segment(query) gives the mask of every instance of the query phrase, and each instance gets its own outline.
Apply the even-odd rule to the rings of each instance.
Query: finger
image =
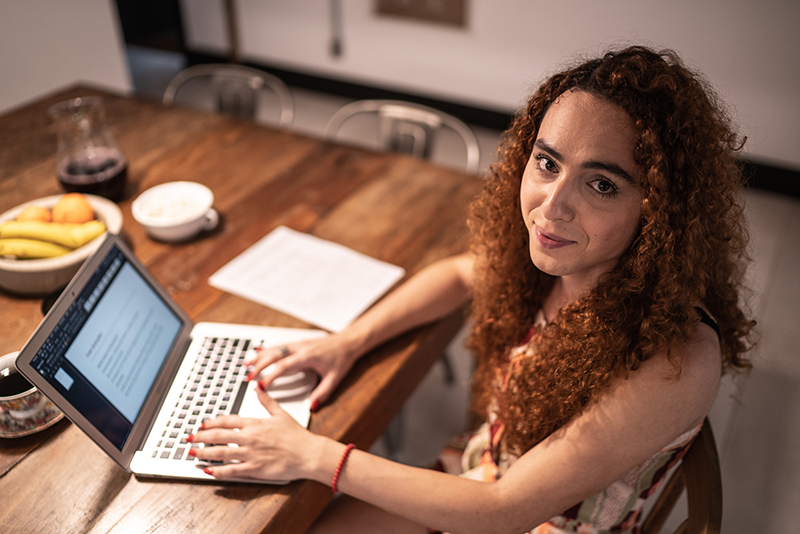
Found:
[[[334,375],[333,373],[327,373],[322,379],[315,389],[311,393],[309,396],[313,412],[327,400],[335,388],[339,381]]]
[[[247,420],[237,415],[230,415],[219,417],[205,421],[201,424],[199,431],[186,437],[186,441],[190,443],[238,443],[241,429],[247,424]]]
[[[262,387],[261,381],[256,389],[257,396],[259,400],[262,404],[272,416],[285,412],[281,407],[278,402],[271,397],[269,395],[266,391],[266,387]]]
[[[301,359],[293,356],[289,358],[275,362],[266,367],[261,373],[255,376],[266,391],[274,380],[281,376],[290,374],[302,370],[307,369],[308,365]]]
[[[191,435],[187,436],[186,441],[194,445],[201,445],[199,444],[209,445],[230,444],[234,443],[238,445],[241,439],[240,434],[236,429],[212,429],[210,430],[203,430]]]
[[[207,445],[205,446],[196,446],[189,450],[189,455],[194,457],[201,462],[228,462],[241,458],[241,453],[238,448],[221,445]]]
[[[244,427],[244,419],[238,415],[223,415],[212,419],[204,420],[199,429],[204,430],[217,428],[236,429]]]
[[[295,352],[295,347],[291,344],[282,344],[267,348],[263,348],[259,349],[260,353],[264,356],[269,357],[273,359],[281,359],[285,358],[289,356]]]
[[[251,368],[247,378],[251,380],[258,376],[261,372],[268,371],[272,376],[273,372],[270,368],[277,366],[282,370],[277,373],[281,374],[285,368],[279,364],[285,365],[295,358],[288,358],[296,353],[295,348],[291,345],[284,344],[266,349],[258,349],[258,356],[252,362],[244,362]]]
[[[255,357],[245,361],[244,364],[253,367],[247,378],[251,379],[258,375],[264,368],[287,357],[296,351],[291,344],[284,344],[266,348],[262,347],[257,348]]]
[[[251,380],[258,376],[264,370],[282,359],[280,355],[273,352],[260,353],[258,356],[249,362],[244,362],[243,365],[248,365],[248,380]]]

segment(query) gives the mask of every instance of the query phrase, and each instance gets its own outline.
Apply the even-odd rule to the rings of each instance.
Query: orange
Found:
[[[22,222],[25,221],[32,221],[51,222],[51,213],[50,209],[38,206],[32,206],[25,207],[16,218],[16,221]]]
[[[80,193],[67,193],[61,198],[52,209],[52,219],[54,222],[77,223],[84,223],[95,219],[94,210],[84,195]]]

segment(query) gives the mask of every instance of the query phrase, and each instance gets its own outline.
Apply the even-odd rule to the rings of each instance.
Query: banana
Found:
[[[52,243],[30,239],[10,238],[0,238],[0,256],[13,256],[19,259],[31,259],[55,257],[66,254],[73,249]]]
[[[74,229],[72,230],[72,234],[78,244],[75,248],[77,248],[86,244],[103,234],[106,230],[105,224],[97,220],[93,220],[79,225]]]
[[[94,220],[82,224],[33,221],[8,221],[0,224],[0,239],[17,238],[44,241],[74,249],[80,247],[102,234],[106,229],[104,223]]]

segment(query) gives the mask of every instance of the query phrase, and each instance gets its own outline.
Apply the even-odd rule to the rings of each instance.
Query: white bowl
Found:
[[[212,230],[218,223],[218,213],[212,208],[214,196],[209,188],[199,183],[182,181],[160,184],[145,191],[132,202],[132,213],[135,220],[141,224],[152,238],[162,241],[177,242],[188,240],[204,230]]]
[[[71,279],[83,263],[99,246],[103,239],[104,234],[85,245],[62,256],[40,259],[13,259],[0,257],[0,288],[12,293],[28,296],[39,296],[47,294],[65,286]],[[120,232],[123,220],[121,211],[115,203],[102,197],[87,194],[86,197],[93,209],[97,218],[105,224],[108,232],[116,234]],[[63,195],[54,195],[33,200],[20,205],[0,215],[0,222],[14,220],[25,207],[33,205],[51,209]]]

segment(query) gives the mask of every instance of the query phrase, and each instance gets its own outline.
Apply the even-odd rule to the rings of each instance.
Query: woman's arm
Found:
[[[681,434],[701,423],[714,401],[720,378],[719,346],[713,333],[702,326],[692,340],[672,347],[671,354],[683,363],[679,376],[665,354],[649,359],[627,379],[622,380],[574,420],[526,453],[495,483],[480,482],[390,462],[361,451],[353,451],[339,476],[338,487],[344,493],[426,526],[454,532],[525,532],[607,487]],[[345,446],[330,439],[314,435],[293,422],[274,401],[262,393],[262,401],[273,416],[269,419],[244,421],[234,416],[211,421],[206,430],[197,434],[197,441],[238,443],[240,448],[214,447],[197,453],[200,458],[236,460],[243,462],[213,468],[212,474],[222,477],[245,476],[273,479],[312,479],[329,485]]]
[[[435,473],[412,471],[362,453],[354,452],[341,474],[338,485],[342,491],[426,526],[454,532],[524,532],[606,488],[683,433],[699,425],[710,409],[716,396],[720,377],[719,349],[714,334],[710,333],[703,341],[697,339],[681,347],[683,365],[679,378],[665,355],[652,359],[589,408],[579,417],[523,455],[496,483],[479,483]],[[325,482],[323,474],[316,479]]]
[[[290,355],[284,358],[279,348],[261,351],[252,364],[252,376],[256,377],[263,371],[260,380],[265,388],[281,374],[304,368],[314,369],[321,377],[320,383],[310,396],[311,404],[323,402],[329,396],[357,359],[382,343],[412,328],[444,317],[455,310],[468,300],[472,287],[472,256],[465,254],[438,261],[423,269],[394,291],[378,302],[343,331],[321,339],[289,344]]]

